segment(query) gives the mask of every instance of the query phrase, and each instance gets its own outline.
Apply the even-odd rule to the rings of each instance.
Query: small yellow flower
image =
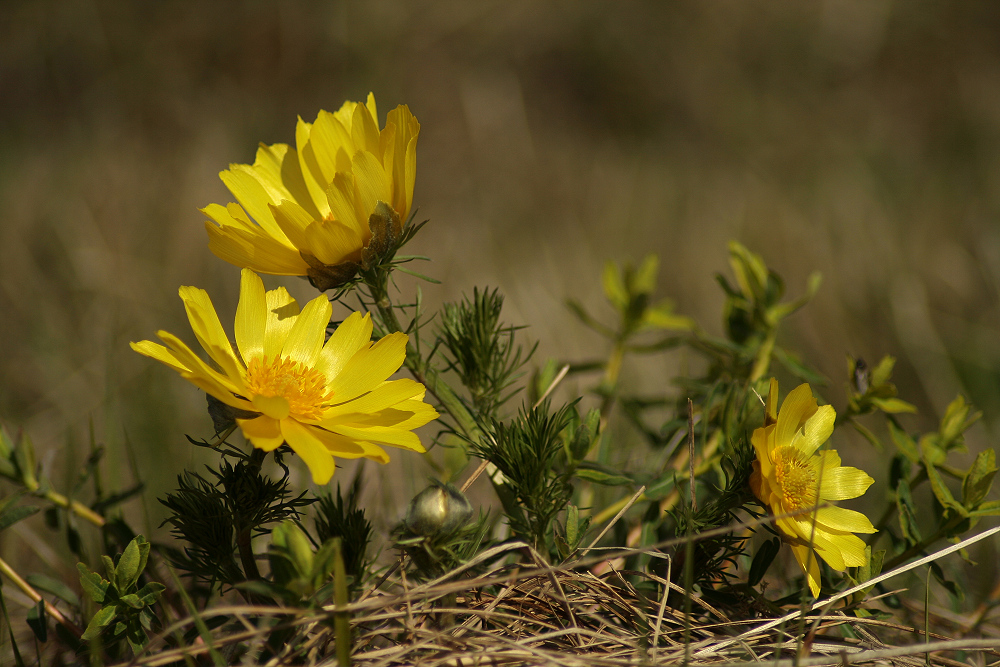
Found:
[[[875,533],[875,528],[863,513],[829,505],[830,501],[849,499],[861,496],[873,482],[872,478],[857,468],[841,466],[841,459],[834,450],[816,451],[832,435],[836,414],[831,406],[818,406],[807,383],[791,391],[777,411],[778,382],[772,378],[765,413],[765,425],[753,431],[752,442],[757,455],[750,481],[753,492],[776,515],[793,514],[789,517],[777,519],[776,523],[806,576],[813,596],[819,596],[820,576],[816,553],[836,571],[865,564],[865,543],[853,533]]]
[[[267,274],[310,276],[322,290],[350,279],[372,239],[370,216],[393,217],[397,227],[408,218],[411,209],[416,167],[416,147],[420,126],[405,104],[388,113],[385,127],[379,131],[376,103],[372,93],[366,103],[347,102],[335,113],[320,111],[313,124],[298,119],[295,150],[285,144],[260,145],[253,165],[233,164],[219,175],[238,202],[227,205],[212,204],[201,210],[211,219],[205,222],[211,251],[226,262]]]
[[[372,323],[369,315],[351,314],[324,343],[325,332],[333,308],[323,295],[309,302],[302,310],[283,287],[266,292],[260,277],[244,268],[235,324],[236,354],[206,291],[192,287],[179,288],[194,334],[214,364],[205,362],[177,337],[163,330],[156,333],[167,347],[149,341],[131,342],[131,348],[178,371],[181,376],[229,406],[259,415],[236,420],[248,440],[256,447],[270,452],[286,442],[306,463],[316,484],[327,484],[334,472],[334,457],[374,459],[385,464],[390,458],[377,442],[420,452],[426,451],[412,430],[439,416],[424,400],[425,386],[410,379],[387,380],[404,363],[407,335],[397,332],[371,343]]]

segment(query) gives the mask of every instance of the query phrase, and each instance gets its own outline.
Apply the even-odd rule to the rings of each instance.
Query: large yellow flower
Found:
[[[865,564],[865,543],[853,533],[872,533],[876,530],[863,513],[829,505],[830,501],[854,498],[862,495],[873,482],[872,478],[857,468],[841,466],[841,459],[834,450],[816,451],[832,435],[836,414],[831,406],[818,406],[808,384],[801,385],[788,394],[777,411],[778,383],[772,378],[765,413],[765,425],[753,431],[752,442],[757,455],[750,481],[753,492],[776,515],[793,514],[775,521],[807,577],[812,595],[818,596],[820,589],[820,574],[816,554],[837,571]]]
[[[295,150],[285,144],[260,145],[253,165],[233,164],[219,175],[239,203],[226,206],[212,204],[201,210],[212,220],[205,222],[211,251],[225,261],[266,274],[310,276],[322,290],[351,278],[374,234],[370,222],[373,214],[392,219],[397,227],[410,215],[416,168],[416,148],[420,125],[404,104],[388,113],[385,127],[380,131],[374,94],[369,95],[366,103],[347,102],[335,113],[320,111],[314,124],[298,119]]]
[[[390,459],[379,443],[425,452],[414,429],[439,416],[424,400],[425,386],[410,379],[387,380],[403,364],[408,336],[397,332],[371,343],[372,323],[369,315],[351,314],[323,344],[332,309],[327,297],[319,296],[302,309],[283,287],[266,292],[260,277],[244,268],[235,324],[235,337],[239,354],[235,353],[206,291],[189,286],[179,288],[193,331],[214,365],[205,362],[177,337],[165,331],[156,332],[166,347],[147,340],[130,344],[134,350],[170,366],[195,385],[232,407],[258,415],[236,419],[247,439],[256,447],[269,452],[286,443],[305,461],[316,484],[327,484],[334,472],[334,456],[349,458],[365,457],[385,463]]]

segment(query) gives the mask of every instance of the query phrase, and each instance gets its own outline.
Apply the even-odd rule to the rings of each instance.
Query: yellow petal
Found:
[[[420,442],[419,437],[411,431],[376,426],[361,428],[338,425],[329,429],[335,432],[353,439],[374,441],[399,447],[422,453],[426,451]]]
[[[836,414],[832,406],[825,405],[817,408],[815,412],[807,419],[801,430],[797,431],[791,442],[792,446],[796,447],[806,455],[812,455],[823,443],[827,441],[833,432]]]
[[[377,117],[373,117],[367,106],[358,103],[353,112],[351,131],[355,150],[363,150],[374,153],[378,150],[379,142],[379,132],[377,124]]]
[[[843,567],[836,567],[827,557],[826,548],[821,548],[819,552],[830,565],[839,571],[843,571],[847,567],[859,567],[864,565],[867,561],[865,553],[866,545],[860,538],[852,534],[831,534],[827,536],[832,548],[836,550],[843,564]]]
[[[835,506],[820,508],[817,512],[817,521],[825,530],[855,533],[872,533],[877,532],[867,516],[859,512]]]
[[[411,379],[405,378],[386,382],[360,397],[351,401],[333,406],[324,412],[323,424],[342,423],[349,423],[352,416],[372,414],[396,405],[423,393],[424,389],[421,384]]]
[[[304,209],[314,218],[322,217],[315,205],[302,173],[299,158],[295,151],[285,144],[277,144],[270,146],[260,144],[254,164],[251,168],[268,193],[272,201],[279,204],[284,200],[292,200]]]
[[[341,401],[349,400],[373,389],[398,370],[405,358],[407,337],[404,333],[396,332],[386,336],[369,348],[360,350],[347,362],[341,372],[331,379],[330,388],[334,393],[335,399]]]
[[[824,468],[820,482],[820,498],[824,500],[841,500],[855,498],[864,494],[868,488],[874,481],[870,476],[863,471],[852,467],[836,467],[834,468]]]
[[[237,206],[234,208],[244,214],[236,217],[230,212],[229,208],[216,204],[211,204],[199,210],[210,218],[219,227],[235,227],[242,230],[256,233],[260,231],[260,228],[246,218],[245,213]]]
[[[770,379],[769,391],[765,407],[765,426],[776,422],[778,413],[778,400],[779,390],[778,381],[774,378]]]
[[[178,362],[190,370],[181,372],[182,376],[196,386],[227,404],[237,408],[250,410],[253,406],[247,401],[234,396],[236,388],[230,379],[211,368],[188,348],[186,344],[175,336],[165,331],[158,331],[157,336],[166,343],[170,351]]]
[[[381,448],[369,442],[359,441],[318,427],[308,426],[311,432],[326,448],[331,454],[337,457],[352,459],[363,458],[370,458],[386,464],[389,460],[388,454]]]
[[[439,416],[434,408],[421,400],[410,399],[399,403],[392,407],[372,414],[369,418],[357,423],[367,425],[391,426],[398,429],[412,430],[426,424]]]
[[[366,99],[366,105],[371,116],[374,120],[377,130],[378,119],[378,115],[376,103],[374,94],[370,91]]]
[[[281,356],[301,363],[309,368],[313,367],[323,346],[326,327],[329,323],[332,312],[332,307],[326,296],[319,296],[309,302],[298,316],[288,334],[281,351]]]
[[[242,388],[242,373],[226,333],[223,328],[209,296],[205,290],[183,285],[179,290],[179,294],[183,301],[193,331],[202,347],[232,381],[238,392]]]
[[[292,297],[283,286],[266,292],[267,321],[265,327],[264,354],[267,359],[272,359],[280,353],[287,337],[300,312],[297,301]]]
[[[353,156],[352,169],[360,196],[361,208],[365,213],[365,219],[373,212],[378,201],[391,203],[392,197],[389,179],[383,167],[374,154],[363,151],[359,151]]]
[[[281,396],[270,396],[258,395],[252,397],[251,401],[255,409],[274,420],[282,420],[288,418],[290,411],[290,406],[287,399]]]
[[[289,240],[290,244],[298,250],[308,250],[308,247],[305,230],[316,218],[295,202],[285,200],[279,206],[269,205],[270,211],[279,227]]]
[[[820,572],[818,563],[818,559],[808,546],[792,544],[791,547],[795,558],[806,576],[810,591],[814,598],[819,596],[820,592]]]
[[[309,267],[297,250],[259,232],[252,232],[233,226],[220,227],[206,220],[205,225],[209,238],[209,250],[221,259],[242,268],[249,268],[259,273],[275,275],[306,275]]]
[[[335,265],[347,261],[359,261],[363,244],[362,238],[353,227],[345,225],[338,220],[330,221],[321,220],[311,223],[305,230],[305,248],[324,264]]]
[[[314,435],[313,430],[291,419],[285,419],[280,422],[282,435],[290,447],[304,460],[312,475],[313,481],[318,485],[326,485],[332,477],[335,469],[333,457],[319,439]]]
[[[186,366],[169,350],[163,346],[148,340],[144,340],[139,342],[130,342],[130,347],[135,351],[148,357],[155,359],[179,372],[190,372],[190,369]]]
[[[796,432],[815,410],[817,405],[808,384],[802,384],[787,395],[779,410],[775,432],[775,441],[777,446],[782,446],[790,444]]]
[[[391,124],[394,126],[391,170],[386,164],[394,188],[392,205],[404,220],[408,217],[411,205],[416,171],[416,149],[420,126],[406,105],[400,105],[388,114],[386,123],[387,127]]]
[[[251,174],[234,164],[231,169],[220,173],[220,177],[236,198],[239,203],[259,226],[270,236],[280,241],[287,243],[287,239],[275,222],[270,212],[268,205],[278,203],[271,200],[267,192],[256,178]]]
[[[297,157],[299,161],[300,171],[309,194],[309,198],[317,207],[319,214],[318,218],[325,217],[329,210],[325,198],[326,182],[320,183],[314,174],[321,173],[315,159],[314,152],[309,142],[312,125],[305,122],[299,117],[297,122],[296,133]]]
[[[322,183],[330,183],[338,171],[346,171],[349,167],[350,156],[357,148],[354,144],[350,130],[333,114],[321,110],[312,126],[309,143],[314,152],[316,163],[322,176]]]
[[[357,187],[357,180],[353,174],[346,172],[342,172],[337,174],[326,194],[331,215],[333,219],[353,230],[360,236],[366,240],[365,232],[368,228],[368,214],[363,208],[360,193]]]
[[[348,361],[352,357],[360,350],[369,346],[371,342],[372,324],[370,314],[366,313],[362,316],[360,312],[354,312],[345,319],[329,338],[324,347],[316,364],[315,368],[329,378],[334,378],[340,373]],[[335,396],[334,400],[339,401],[343,400]]]
[[[284,437],[281,432],[279,421],[267,416],[262,415],[252,419],[236,419],[244,435],[255,447],[270,452],[284,444]]]
[[[262,280],[249,269],[243,269],[241,276],[240,298],[238,304],[235,322],[235,336],[238,348],[245,363],[254,358],[263,356],[264,350],[265,326],[267,315],[265,291]]]

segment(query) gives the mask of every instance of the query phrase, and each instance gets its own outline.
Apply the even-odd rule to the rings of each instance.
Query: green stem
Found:
[[[408,342],[404,364],[416,380],[425,386],[455,421],[463,436],[475,442],[481,438],[481,432],[475,419],[463,403],[456,392],[441,378],[439,372],[422,358],[412,343]],[[384,328],[394,332],[402,332],[403,330],[388,296],[373,294],[375,305]]]
[[[98,527],[103,527],[107,521],[104,518],[89,508],[79,502],[74,500],[70,500],[65,496],[49,489],[42,495],[46,499],[58,506],[68,510]]]
[[[19,589],[34,602],[37,603],[43,599],[41,595],[29,584],[4,560],[0,558],[0,573],[6,577]],[[46,601],[45,604],[46,611],[53,619],[73,632],[77,637],[81,636],[82,632],[64,617],[61,612]]]

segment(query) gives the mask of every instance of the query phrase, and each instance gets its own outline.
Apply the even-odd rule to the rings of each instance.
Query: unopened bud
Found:
[[[405,521],[406,527],[413,533],[424,536],[451,533],[464,526],[472,517],[473,509],[466,497],[451,485],[444,485],[436,482],[413,498],[409,505]]]

